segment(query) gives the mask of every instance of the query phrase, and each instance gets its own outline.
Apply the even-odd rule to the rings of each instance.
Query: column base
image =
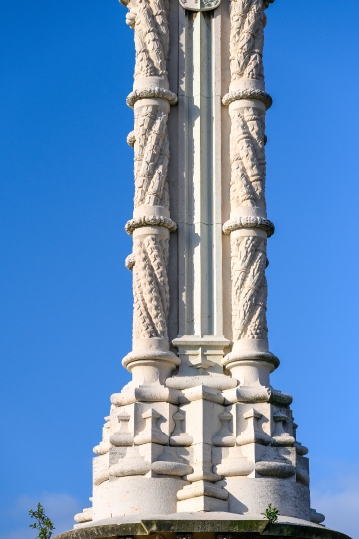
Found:
[[[180,364],[180,360],[175,354],[168,350],[152,349],[147,349],[143,350],[135,350],[126,355],[122,360],[122,364],[128,371],[132,373],[133,381],[133,385],[139,385],[145,383],[143,382],[152,383],[158,381],[162,384],[164,384],[166,380],[171,374],[174,369]]]

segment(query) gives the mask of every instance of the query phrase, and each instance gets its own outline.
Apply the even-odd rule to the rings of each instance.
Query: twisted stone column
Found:
[[[127,104],[134,109],[135,122],[134,129],[128,136],[128,142],[134,149],[135,194],[133,219],[126,224],[126,231],[133,236],[134,244],[133,253],[126,261],[127,267],[133,271],[134,316],[133,331],[133,351],[124,358],[123,365],[132,372],[134,383],[159,381],[162,383],[180,361],[169,349],[167,322],[169,307],[168,266],[169,238],[170,232],[176,230],[176,224],[170,219],[167,174],[169,158],[169,144],[167,124],[170,107],[178,101],[176,95],[169,90],[166,64],[169,51],[168,10],[168,0],[138,0],[127,3],[129,10],[126,21],[135,33],[136,60],[133,92],[127,97]]]
[[[265,10],[269,3],[262,0],[230,0],[230,68],[231,76],[229,93],[225,95],[222,102],[228,107],[231,121],[230,146],[231,177],[230,186],[231,210],[230,220],[224,224],[223,231],[231,236],[232,323],[233,349],[224,359],[223,363],[242,384],[249,385],[256,383],[269,386],[269,374],[279,363],[277,358],[268,351],[266,311],[267,305],[267,284],[265,270],[268,263],[266,254],[267,238],[273,234],[275,226],[267,219],[265,193],[266,166],[265,153],[265,112],[271,106],[272,100],[265,90],[262,58],[266,17]]]

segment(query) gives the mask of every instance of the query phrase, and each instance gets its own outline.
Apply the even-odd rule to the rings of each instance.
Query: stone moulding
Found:
[[[350,539],[347,535],[313,523],[308,526],[304,521],[292,522],[280,521],[284,517],[279,517],[279,521],[272,524],[263,519],[236,519],[236,515],[229,515],[225,520],[222,513],[212,513],[210,518],[206,514],[201,518],[195,518],[193,513],[183,513],[179,519],[177,514],[171,516],[175,518],[157,519],[139,518],[126,523],[125,519],[117,523],[110,523],[105,520],[94,526],[89,523],[84,525],[80,528],[58,535],[56,539],[105,539],[131,536],[135,538],[152,535],[158,533],[166,533],[167,539],[176,539],[176,533],[196,533],[202,539],[213,539],[213,533],[230,534],[242,539],[251,539],[255,536],[284,537],[290,537],[294,539]]]
[[[224,477],[248,476],[254,469],[254,464],[246,459],[242,457],[226,458],[221,464],[215,466],[214,469],[215,472]]]
[[[130,369],[132,363],[136,363],[138,361],[154,360],[167,362],[172,364],[177,367],[180,363],[179,358],[173,353],[169,351],[163,350],[144,350],[142,351],[135,351],[131,352],[124,357],[122,361],[123,367]]]
[[[154,473],[161,475],[166,475],[182,477],[193,472],[192,466],[183,463],[175,462],[161,461],[157,461],[152,464],[151,468]]]
[[[289,394],[282,392],[278,390],[271,389],[271,393],[270,400],[271,403],[279,404],[283,405],[288,406],[293,403],[293,397]]]
[[[225,106],[229,106],[233,102],[237,100],[250,99],[255,99],[261,101],[265,104],[267,111],[271,107],[273,103],[273,99],[269,94],[264,91],[257,89],[245,89],[241,90],[232,91],[224,95],[222,99],[222,104]]]
[[[105,470],[96,477],[96,479],[94,479],[94,485],[97,486],[98,486],[105,482],[109,480],[109,470]]]
[[[240,217],[233,219],[227,221],[223,226],[223,234],[229,235],[232,231],[240,229],[249,228],[258,228],[266,232],[268,238],[274,234],[275,228],[273,223],[269,220],[265,218],[253,216],[247,216],[245,217]]]
[[[84,523],[92,521],[93,515],[93,509],[91,508],[85,508],[82,513],[79,513],[74,516],[74,518],[75,522],[80,523]]]
[[[162,216],[151,215],[153,216],[145,216],[127,221],[125,228],[126,232],[130,235],[132,235],[135,229],[146,226],[162,226],[166,228],[171,232],[173,232],[177,229],[177,225],[172,219]]]
[[[250,360],[261,361],[266,362],[272,364],[276,368],[279,366],[280,362],[279,358],[270,352],[245,351],[240,352],[232,352],[228,354],[224,357],[222,361],[222,365],[227,368],[231,363],[239,361],[245,361]]]
[[[164,387],[159,382],[130,388],[125,391],[111,395],[111,403],[116,406],[124,406],[136,402],[166,402],[174,404],[178,404],[179,398],[179,392],[174,389]]]
[[[127,96],[126,101],[127,105],[131,108],[133,108],[135,104],[139,99],[158,98],[168,101],[170,105],[175,105],[178,100],[177,95],[169,90],[162,88],[157,87],[153,88],[149,87],[150,88],[143,88],[133,91]]]
[[[281,477],[285,478],[293,476],[296,472],[296,468],[290,463],[269,461],[269,462],[265,461],[261,461],[256,463],[255,468],[258,473],[264,476],[268,476]]]

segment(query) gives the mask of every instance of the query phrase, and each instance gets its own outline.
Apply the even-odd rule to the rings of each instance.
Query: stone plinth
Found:
[[[307,522],[296,519],[286,519],[280,518],[278,522],[272,524],[259,517],[248,520],[235,514],[221,513],[200,514],[188,513],[169,515],[163,520],[155,516],[151,518],[115,519],[108,521],[98,522],[96,526],[89,525],[85,527],[58,535],[57,539],[138,539],[149,536],[153,539],[254,539],[264,536],[282,538],[289,537],[293,539],[351,539],[346,535],[315,524],[308,525]]]

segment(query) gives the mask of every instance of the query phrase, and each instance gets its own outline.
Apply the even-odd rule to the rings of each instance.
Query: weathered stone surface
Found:
[[[308,449],[297,440],[290,395],[272,388],[269,375],[279,366],[279,359],[269,351],[267,319],[267,240],[274,234],[274,225],[267,217],[266,194],[265,116],[273,101],[265,89],[263,62],[264,31],[269,0],[120,0],[129,9],[125,20],[134,31],[136,57],[133,89],[126,102],[134,111],[134,129],[126,139],[134,151],[134,212],[125,229],[133,237],[133,251],[125,261],[133,276],[134,313],[133,320],[133,348],[122,361],[132,375],[132,381],[112,396],[110,414],[105,419],[101,441],[94,449],[92,506],[76,516],[76,529],[57,537],[63,539],[118,538],[162,534],[167,539],[174,539],[177,533],[194,534],[194,539],[228,539],[267,536],[315,539],[345,539],[343,535],[320,526],[325,517],[310,506]],[[270,524],[261,517],[270,503],[279,510],[279,523]]]
[[[213,539],[213,534],[228,534],[234,539],[252,539],[263,536],[274,537],[290,537],[294,539],[351,539],[344,534],[317,525],[306,525],[302,522],[278,522],[272,525],[268,521],[257,519],[230,519],[236,515],[226,515],[230,518],[224,518],[224,513],[213,513],[211,520],[205,515],[201,518],[197,518],[192,514],[182,514],[180,519],[175,518],[171,519],[144,519],[130,523],[100,523],[96,526],[85,527],[58,535],[56,539],[113,539],[123,537],[140,537],[159,534],[164,534],[167,539],[176,539],[177,534],[192,533],[194,539]]]

